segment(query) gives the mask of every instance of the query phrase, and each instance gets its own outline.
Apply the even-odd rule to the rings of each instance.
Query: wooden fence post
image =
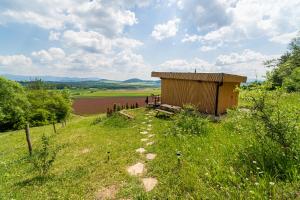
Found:
[[[32,155],[32,146],[30,136],[30,132],[29,123],[27,123],[26,126],[25,131],[26,135],[26,139],[28,146],[28,148],[30,156]]]
[[[54,133],[58,132],[56,130],[55,122],[52,122],[53,127],[54,131]]]

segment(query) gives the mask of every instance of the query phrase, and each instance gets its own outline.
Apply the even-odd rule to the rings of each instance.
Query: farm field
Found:
[[[76,98],[73,100],[73,104],[72,106],[75,114],[82,115],[86,115],[104,113],[107,111],[107,108],[113,109],[113,104],[117,104],[125,106],[127,103],[129,106],[134,104],[134,105],[138,104],[138,106],[144,106],[146,97],[123,96],[117,97],[110,97],[106,96],[108,97],[104,97],[84,98]]]
[[[299,192],[300,184],[299,180],[284,181],[261,173],[261,168],[249,175],[244,171],[245,161],[241,161],[241,153],[250,146],[253,136],[231,129],[232,121],[236,123],[236,114],[231,114],[218,123],[209,121],[209,128],[207,133],[202,135],[171,135],[169,129],[175,121],[168,119],[153,117],[154,113],[143,108],[126,111],[136,118],[130,121],[120,117],[107,118],[103,115],[85,117],[73,116],[67,123],[67,127],[61,127],[57,123],[58,133],[54,135],[52,126],[37,127],[30,130],[34,149],[40,146],[40,137],[44,134],[51,136],[51,144],[64,146],[59,153],[50,174],[45,179],[38,178],[31,165],[27,161],[27,149],[24,131],[7,132],[0,135],[0,199],[101,199],[106,193],[117,199],[295,199],[299,198]],[[127,171],[128,167],[140,162],[145,166],[144,172],[138,176],[130,176]],[[157,178],[158,183],[151,192],[146,192],[141,181],[148,177]],[[290,105],[299,106],[299,94],[285,95],[285,102]],[[154,160],[147,160],[145,153],[153,153],[157,155]],[[136,149],[144,147],[147,152],[139,154]],[[150,127],[148,135],[141,134],[145,129]],[[147,146],[144,138],[155,143]],[[155,134],[150,139],[149,134]]]
[[[151,94],[156,94],[154,95],[160,94],[160,89],[150,89],[128,90],[111,90],[89,89],[83,90],[71,90],[71,95],[73,98],[73,104],[72,106],[75,114],[84,115],[104,113],[106,112],[108,108],[112,109],[114,104],[126,105],[126,102],[130,107],[130,105],[138,103],[139,106],[144,106],[145,102],[146,96],[151,96]]]
[[[71,96],[74,98],[81,98],[108,97],[142,97],[149,96],[152,94],[156,94],[154,95],[160,94],[160,88],[149,88],[147,89],[125,90],[113,90],[93,89],[76,89],[70,90]]]

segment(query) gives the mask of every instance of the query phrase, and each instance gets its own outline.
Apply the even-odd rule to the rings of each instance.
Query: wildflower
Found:
[[[258,163],[254,160],[253,162],[252,160],[253,164],[254,164]]]
[[[268,183],[272,186],[276,184],[274,182],[270,182]]]
[[[260,184],[257,182],[253,183],[257,186]]]

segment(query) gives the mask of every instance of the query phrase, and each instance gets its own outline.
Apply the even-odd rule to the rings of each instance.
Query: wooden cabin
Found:
[[[167,104],[177,106],[182,106],[186,104],[192,104],[196,106],[200,112],[209,114],[213,114],[216,116],[225,113],[228,108],[232,108],[238,105],[238,92],[235,88],[239,87],[241,82],[246,82],[247,77],[229,74],[221,73],[186,73],[164,72],[152,72],[152,77],[157,77],[161,78],[161,104]]]

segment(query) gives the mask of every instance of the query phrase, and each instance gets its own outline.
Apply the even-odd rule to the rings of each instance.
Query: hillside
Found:
[[[229,115],[219,123],[209,122],[209,128],[207,133],[202,135],[187,135],[178,136],[170,134],[166,135],[174,121],[166,119],[153,117],[154,113],[141,108],[136,110],[126,111],[135,116],[135,120],[127,120],[117,117],[106,119],[95,116],[87,117],[81,117],[75,116],[68,122],[66,127],[61,127],[57,123],[58,133],[54,134],[51,126],[32,128],[31,133],[34,150],[40,145],[40,138],[42,134],[51,135],[51,144],[64,146],[59,153],[49,176],[42,179],[38,177],[32,167],[27,161],[27,148],[23,130],[0,134],[0,199],[100,199],[105,193],[120,199],[124,198],[135,199],[198,199],[202,198],[207,199],[243,199],[252,198],[256,199],[267,198],[275,199],[280,197],[284,199],[295,198],[300,185],[299,181],[289,182],[260,174],[260,170],[249,175],[245,174],[245,163],[240,161],[241,152],[250,145],[251,136],[234,131],[230,122],[236,120],[237,114]],[[127,171],[129,167],[139,162],[144,164],[145,169],[143,173],[138,176],[130,176]],[[157,179],[158,183],[150,193],[144,191],[142,180],[150,177]],[[291,94],[285,97],[289,105],[299,106],[299,94]],[[156,153],[154,160],[146,160],[146,153]],[[146,149],[145,153],[137,153],[137,149],[142,147]],[[155,143],[148,146],[147,143],[152,141]],[[241,105],[247,105],[247,102],[242,101]],[[145,138],[149,141],[140,140]]]

